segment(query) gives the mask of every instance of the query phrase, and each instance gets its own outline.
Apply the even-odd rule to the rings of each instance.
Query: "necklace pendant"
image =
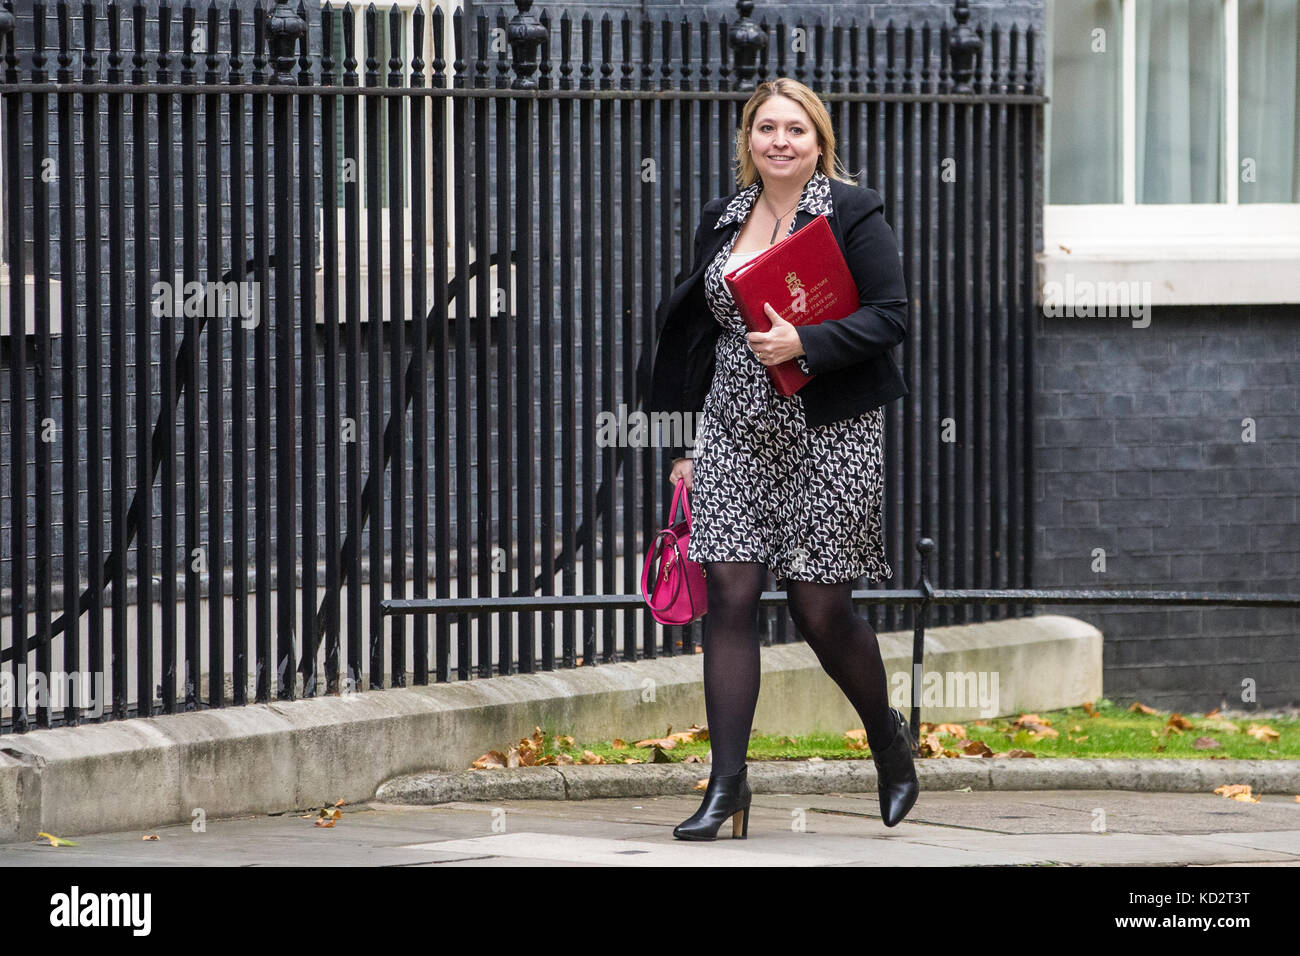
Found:
[[[780,224],[780,219],[777,219],[774,225],[773,231],[771,236],[769,240],[769,246],[775,242],[777,234]]]

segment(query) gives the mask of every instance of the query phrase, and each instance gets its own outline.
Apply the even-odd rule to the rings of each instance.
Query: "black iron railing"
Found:
[[[913,751],[917,750],[922,719],[922,696],[926,629],[932,607],[958,607],[1020,604],[1031,605],[1098,605],[1153,606],[1170,605],[1290,608],[1300,607],[1300,594],[1240,594],[1205,592],[1107,589],[935,589],[930,579],[930,564],[937,548],[933,540],[922,537],[915,545],[921,566],[915,588],[855,590],[851,597],[856,605],[908,607],[914,608],[910,714],[909,721]],[[445,615],[469,613],[493,607],[516,612],[551,611],[574,608],[611,610],[641,606],[645,600],[638,594],[500,598],[490,602],[480,598],[450,599],[396,599],[383,602],[388,615]],[[784,591],[763,591],[758,602],[765,608],[785,607],[788,598]]]
[[[692,651],[698,632],[665,633],[636,602],[601,605],[599,596],[636,593],[640,550],[662,520],[667,487],[658,447],[601,440],[601,418],[639,409],[658,302],[679,274],[699,205],[736,187],[729,167],[739,112],[757,82],[785,74],[812,85],[828,103],[844,165],[881,193],[901,247],[914,313],[900,357],[912,394],[886,408],[886,531],[899,576],[914,579],[919,566],[907,546],[925,528],[947,543],[939,576],[960,585],[1031,586],[1033,245],[1042,91],[1034,30],[977,27],[966,2],[955,2],[953,24],[787,24],[742,1],[731,21],[558,17],[520,0],[511,19],[375,8],[237,7],[34,2],[18,17],[10,0],[0,15],[0,167],[8,330],[0,344],[0,507],[0,669],[18,689],[29,674],[102,674],[110,694],[103,719],[184,710]],[[0,707],[3,728],[18,731],[93,718],[79,703],[27,705],[22,695]],[[455,615],[394,615],[403,600],[447,599],[454,592],[479,602]],[[509,600],[554,599],[538,620]],[[789,621],[771,616],[767,639],[790,640]],[[915,609],[885,606],[888,629]],[[1005,601],[989,614],[1018,614],[1020,601]]]

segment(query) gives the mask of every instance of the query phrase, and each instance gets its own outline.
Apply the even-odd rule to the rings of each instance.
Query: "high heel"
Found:
[[[747,838],[748,819],[752,794],[747,781],[747,766],[743,766],[738,772],[728,775],[710,776],[702,804],[692,816],[673,829],[673,836],[679,839],[705,841],[714,840],[719,828],[728,817],[732,817],[732,838]]]
[[[895,722],[895,734],[890,744],[878,753],[872,751],[872,758],[877,771],[879,800],[883,822],[889,827],[893,827],[903,819],[913,806],[919,793],[919,783],[913,762],[910,730],[904,717],[897,709],[890,708]]]

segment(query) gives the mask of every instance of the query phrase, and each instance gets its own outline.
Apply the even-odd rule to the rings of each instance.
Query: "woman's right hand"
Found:
[[[686,482],[686,487],[688,491],[693,491],[693,461],[689,458],[679,458],[674,460],[674,466],[670,474],[670,479],[675,489],[678,482],[684,479]]]

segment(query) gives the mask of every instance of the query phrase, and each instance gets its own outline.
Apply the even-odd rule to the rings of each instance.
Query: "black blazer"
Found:
[[[909,300],[897,242],[883,215],[883,200],[877,191],[830,178],[833,212],[827,219],[858,287],[860,308],[842,319],[800,328],[799,333],[813,379],[798,392],[810,427],[857,416],[910,392],[891,350],[906,338]],[[739,223],[715,224],[736,193],[706,202],[695,236],[692,270],[656,310],[656,327],[660,329],[651,374],[647,412],[688,412],[695,428],[714,374],[716,340],[722,328],[709,310],[704,293],[703,271]],[[796,232],[816,217],[801,208],[794,219]],[[690,448],[680,445],[669,449],[669,458],[682,457]]]

